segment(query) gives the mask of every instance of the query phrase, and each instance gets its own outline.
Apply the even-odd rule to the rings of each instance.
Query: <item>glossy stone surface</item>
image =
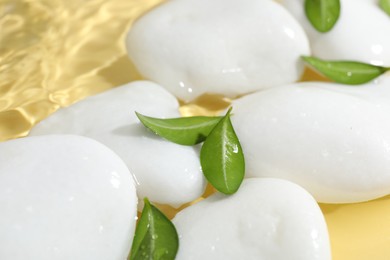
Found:
[[[233,112],[232,121],[245,153],[247,172],[247,176],[263,176],[283,178],[294,182],[305,188],[320,202],[335,203],[344,203],[364,201],[380,197],[390,193],[390,123],[389,119],[390,109],[390,77],[384,75],[375,82],[358,87],[353,87],[329,83],[313,83],[309,82],[285,86],[249,95],[233,102]]]
[[[186,101],[191,100],[205,93],[216,93],[231,97],[265,88],[293,82],[299,79],[304,66],[299,57],[310,53],[307,38],[301,27],[289,13],[277,3],[271,0],[173,0],[165,3],[152,10],[138,20],[129,31],[126,42],[129,55],[139,71],[147,78],[161,84],[177,97]]]
[[[311,25],[306,16],[304,10],[304,0],[281,0],[282,3],[300,23],[303,27],[308,35],[313,55],[323,59],[336,60],[349,60],[370,63],[374,65],[390,66],[390,21],[389,17],[379,6],[378,1],[372,0],[341,0],[341,11],[339,19],[331,31],[324,33],[317,32]]]
[[[52,135],[54,136],[29,137],[0,143],[0,206],[1,210],[0,219],[0,259],[8,259],[17,260],[21,259],[60,260],[105,260],[109,259],[122,260],[126,258],[130,250],[136,224],[137,208],[137,199],[133,179],[126,166],[120,158],[106,147],[95,141],[84,137],[74,136]]]
[[[140,199],[147,196],[150,201],[177,206],[184,203],[189,202],[199,197],[204,192],[205,182],[201,169],[198,152],[192,147],[178,145],[167,141],[153,134],[143,126],[135,115],[135,111],[148,116],[163,118],[168,117],[179,117],[178,102],[174,97],[161,87],[151,82],[139,81],[116,88],[88,98],[69,107],[60,110],[45,120],[41,122],[31,131],[31,135],[37,135],[57,133],[82,135],[95,139],[109,147],[121,157],[127,165],[137,182],[137,193]]]
[[[237,259],[260,260],[327,260],[331,260],[329,241],[326,224],[317,204],[310,194],[300,187],[287,181],[267,178],[245,179],[237,193],[230,196],[216,194],[190,207],[185,209],[176,216],[173,221],[178,231],[180,239],[180,245],[177,260],[184,259],[188,260],[197,259],[209,260],[220,259],[233,260]]]

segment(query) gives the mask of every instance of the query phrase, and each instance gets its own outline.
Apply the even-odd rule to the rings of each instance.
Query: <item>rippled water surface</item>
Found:
[[[44,118],[61,106],[66,106],[87,96],[130,81],[139,78],[132,65],[125,54],[124,39],[125,33],[137,17],[148,9],[162,1],[160,0],[112,0],[108,1],[100,0],[0,0],[0,141],[25,135],[34,123]]]

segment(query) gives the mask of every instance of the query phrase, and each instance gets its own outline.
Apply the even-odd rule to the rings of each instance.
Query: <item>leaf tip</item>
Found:
[[[301,55],[302,60],[307,63],[312,65],[313,62],[318,61],[319,61],[319,59],[312,56],[307,56],[303,55],[302,57]]]
[[[231,114],[231,110],[232,112],[233,107],[229,107],[229,108],[225,116],[230,116]]]
[[[141,119],[143,116],[143,115],[136,111],[134,111],[135,115],[141,120]]]
[[[145,196],[143,200],[145,205],[150,206],[150,202],[148,198],[146,197]]]

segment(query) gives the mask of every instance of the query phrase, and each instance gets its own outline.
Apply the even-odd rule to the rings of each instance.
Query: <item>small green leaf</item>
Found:
[[[379,4],[382,9],[390,16],[390,0],[380,0]]]
[[[139,119],[145,126],[158,135],[172,142],[183,145],[194,145],[204,141],[211,131],[221,119],[221,117],[208,117],[202,116],[188,117],[176,118],[162,119],[145,116],[140,114],[136,112],[136,114]]]
[[[143,211],[136,229],[130,255],[128,259],[131,260],[174,260],[178,250],[179,243],[177,231],[171,221],[161,212],[149,202],[146,197],[144,200],[145,203]]]
[[[224,117],[220,121],[211,132],[202,146],[200,156],[202,169],[205,176],[212,186],[214,186],[219,191],[225,194],[231,194],[237,191],[243,180],[245,172],[245,165],[243,152],[230,120],[230,109]]]
[[[344,84],[355,85],[362,84],[371,81],[385,72],[390,69],[384,67],[372,65],[364,63],[349,61],[325,61],[314,57],[302,56],[303,60],[306,62],[319,72],[330,79],[334,80],[336,82]]]
[[[340,15],[340,0],[305,0],[305,12],[308,19],[316,30],[320,32],[327,32],[331,30],[336,23]]]

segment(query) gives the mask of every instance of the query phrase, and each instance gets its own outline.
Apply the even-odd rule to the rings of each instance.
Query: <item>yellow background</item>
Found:
[[[140,78],[126,55],[124,44],[124,37],[135,18],[160,2],[160,0],[0,0],[0,141],[27,135],[28,131],[35,123],[51,114],[60,107],[69,105],[85,97]],[[390,260],[390,196],[373,202],[345,205],[320,205],[326,217],[331,239],[333,260]],[[205,110],[193,104],[183,106],[182,110],[185,114],[200,113],[214,113],[210,110],[227,104],[221,99],[217,99],[218,105],[214,107],[207,98],[197,101],[198,105],[206,106],[209,110]],[[310,72],[306,72],[304,80],[319,78]],[[161,206],[170,217],[175,213],[171,208]]]

